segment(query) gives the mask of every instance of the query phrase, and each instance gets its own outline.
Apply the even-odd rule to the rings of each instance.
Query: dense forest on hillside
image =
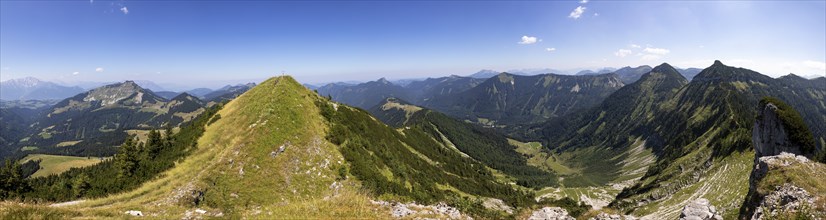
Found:
[[[322,110],[322,115],[329,121],[331,128],[328,138],[331,142],[340,146],[343,155],[350,165],[349,172],[361,180],[364,188],[368,189],[378,195],[392,195],[428,204],[440,201],[447,201],[458,208],[475,212],[486,212],[479,201],[474,201],[465,196],[461,196],[460,192],[481,196],[501,199],[516,207],[524,207],[534,203],[531,192],[524,190],[518,190],[506,184],[497,181],[493,173],[482,164],[470,158],[461,156],[459,152],[444,147],[428,134],[418,129],[406,129],[402,133],[374,120],[363,110],[340,106],[335,107],[328,102],[316,102]],[[426,159],[417,154],[423,154]]]
[[[0,199],[15,198],[28,201],[64,201],[87,197],[100,197],[132,189],[173,167],[177,161],[185,157],[196,145],[197,139],[203,134],[205,126],[224,104],[219,104],[210,108],[195,119],[182,126],[179,132],[172,134],[171,128],[167,128],[162,136],[160,131],[152,130],[145,142],[139,142],[134,136],[130,137],[118,148],[118,152],[113,158],[92,166],[72,169],[59,175],[55,175],[30,179],[25,179],[23,166],[17,165],[7,165],[0,169],[0,183],[4,184],[0,194]],[[17,164],[7,159],[6,164]]]

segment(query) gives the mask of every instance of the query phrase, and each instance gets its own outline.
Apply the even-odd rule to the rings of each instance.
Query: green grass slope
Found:
[[[59,174],[73,168],[89,166],[96,164],[102,161],[100,158],[96,157],[89,158],[89,157],[62,156],[60,155],[33,154],[20,160],[20,164],[30,161],[35,161],[40,160],[39,164],[41,168],[31,175],[32,178],[57,174]]]
[[[445,141],[420,128],[396,129],[383,124],[362,110],[332,102],[306,89],[289,76],[269,79],[223,106],[205,126],[205,130],[194,148],[171,169],[133,190],[101,198],[58,204],[53,207],[26,204],[4,203],[0,205],[0,217],[28,216],[32,217],[58,215],[64,217],[125,217],[126,210],[138,210],[155,219],[210,217],[229,218],[389,218],[388,207],[376,205],[370,201],[375,199],[432,204],[444,202],[474,216],[492,218],[505,218],[510,214],[485,209],[482,204],[489,198],[502,199],[509,205],[519,208],[531,207],[535,202],[530,192],[500,179],[490,167],[448,146]]]
[[[650,134],[663,137],[661,145],[654,149],[658,158],[638,183],[620,193],[612,206],[639,215],[647,215],[675,219],[686,202],[702,196],[708,199],[726,216],[734,217],[748,190],[747,180],[751,167],[749,161],[753,159],[751,132],[756,115],[755,108],[760,98],[771,95],[780,98],[799,110],[807,126],[814,128],[815,137],[824,137],[818,131],[826,125],[826,119],[822,115],[826,110],[823,99],[819,99],[826,90],[826,85],[810,86],[772,78],[747,69],[726,66],[718,62],[704,70],[674,96],[666,101],[654,116]]]

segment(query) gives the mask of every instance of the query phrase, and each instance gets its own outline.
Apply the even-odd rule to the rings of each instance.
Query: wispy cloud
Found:
[[[807,60],[805,61],[803,61],[804,66],[810,68],[822,70],[826,70],[826,63],[817,61]]]
[[[522,36],[521,41],[517,43],[520,44],[534,44],[538,42],[538,39],[536,37],[526,36]]]
[[[120,8],[120,11],[125,14],[125,15],[129,13],[129,11],[127,7],[124,6]]]
[[[579,3],[581,4],[585,4],[589,2],[589,0],[580,0]]]
[[[99,67],[95,69],[95,72],[104,72],[104,68],[100,67]]]
[[[629,46],[632,48],[641,48],[641,46],[636,44],[630,44]]]
[[[77,72],[73,72],[72,75],[78,75],[81,73],[79,72],[75,71]]]
[[[646,47],[643,51],[647,53],[659,55],[664,55],[670,53],[670,50],[662,48],[658,48]]]
[[[584,13],[587,8],[583,6],[579,6],[573,10],[569,15],[568,17],[571,18],[576,19],[580,18],[583,13]]]
[[[620,57],[625,57],[633,53],[631,52],[633,51],[626,49],[619,49],[618,51],[614,53],[615,56]]]
[[[546,48],[546,51],[551,52],[555,51],[557,49],[555,48]]]

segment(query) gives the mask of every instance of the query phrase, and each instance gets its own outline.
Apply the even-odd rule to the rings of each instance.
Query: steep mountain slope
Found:
[[[812,128],[816,138],[823,139],[825,134],[820,132],[826,125],[824,95],[826,91],[826,85],[808,87],[769,77],[747,69],[726,66],[717,60],[711,67],[705,69],[672,98],[665,102],[648,127],[654,129],[642,134],[648,137],[662,137],[662,144],[651,146],[658,158],[638,183],[620,193],[612,206],[626,210],[631,210],[638,215],[671,216],[677,215],[686,202],[704,196],[726,216],[735,216],[740,202],[745,196],[750,167],[746,161],[750,161],[751,142],[750,138],[751,130],[756,115],[754,108],[762,96],[775,96],[787,102],[800,111],[807,126]],[[721,184],[733,187],[720,187]]]
[[[182,122],[190,120],[203,110],[203,104],[196,98],[183,94],[171,100],[164,99],[130,81],[100,87],[64,100],[46,110],[33,127],[30,135],[22,140],[18,146],[34,146],[39,147],[39,151],[65,154],[107,156],[113,154],[126,136],[128,131],[134,129],[143,129],[160,128],[167,125],[174,127]]]
[[[14,79],[0,82],[0,99],[9,100],[32,100],[55,99],[63,99],[83,92],[84,90],[79,87],[69,87],[63,86],[50,82],[42,81],[32,77],[25,77],[27,78]]]
[[[530,76],[522,76],[502,73],[495,77],[491,78],[475,87],[455,95],[439,97],[426,106],[454,117],[491,124],[498,124],[515,123],[536,121],[564,115],[574,111],[591,107],[599,103],[606,97],[624,85],[615,74],[609,74],[590,76],[573,76],[549,74]]]
[[[805,125],[801,116],[790,106],[778,99],[766,97],[761,99],[758,109],[759,114],[753,128],[751,137],[755,152],[754,169],[749,176],[749,192],[740,210],[740,219],[770,219],[779,218],[800,219],[815,218],[826,215],[826,204],[822,202],[816,202],[826,200],[826,165],[807,158],[813,158],[816,151],[812,134]]]
[[[642,76],[640,80],[621,88],[606,98],[599,106],[584,112],[553,120],[538,127],[530,129],[537,133],[534,137],[544,137],[539,139],[552,150],[559,152],[568,151],[576,158],[565,162],[566,166],[583,169],[581,173],[571,176],[566,176],[564,184],[568,186],[597,185],[603,185],[613,181],[617,182],[617,178],[621,176],[626,177],[619,181],[642,177],[644,170],[626,170],[623,174],[623,163],[637,158],[628,158],[626,151],[631,150],[632,146],[641,150],[649,150],[661,144],[663,138],[649,133],[657,127],[649,126],[656,123],[654,116],[661,108],[662,103],[674,96],[680,88],[689,83],[673,67],[667,64],[661,64]]]
[[[441,140],[444,146],[448,146],[509,176],[519,185],[537,189],[544,187],[556,185],[556,176],[551,173],[543,171],[528,164],[526,159],[515,150],[515,146],[504,136],[489,128],[484,128],[477,125],[466,123],[449,117],[443,114],[416,106],[395,98],[390,98],[368,110],[378,119],[393,127],[403,127],[407,130],[420,130],[430,135],[432,139]]]
[[[408,100],[409,94],[407,90],[386,80],[385,78],[381,78],[381,79],[351,86],[339,84],[329,84],[319,88],[318,89],[319,94],[332,97],[333,100],[364,109],[372,107],[381,102],[386,98],[391,97],[395,97]]]
[[[23,138],[28,131],[28,126],[29,122],[22,116],[13,111],[4,108],[0,108],[0,157],[4,158],[15,150],[13,147],[19,140]]]
[[[160,218],[185,218],[208,217],[239,218],[389,218],[387,207],[371,200],[415,201],[426,204],[444,202],[463,211],[490,218],[502,218],[508,216],[505,212],[485,209],[481,202],[490,198],[500,198],[510,205],[522,208],[534,203],[529,193],[520,190],[503,181],[488,167],[445,144],[449,138],[437,140],[420,128],[394,129],[379,122],[362,110],[332,102],[308,90],[289,77],[284,76],[268,80],[226,104],[206,126],[203,134],[190,154],[170,170],[133,191],[104,198],[66,204],[73,211],[61,210],[83,216],[123,216],[127,210],[139,211],[144,215]],[[428,217],[447,217],[432,213]]]
[[[453,75],[455,76],[435,78],[430,78],[420,81],[414,81],[404,87],[408,92],[407,97],[416,104],[422,106],[431,106],[434,100],[436,100],[444,96],[449,96],[463,92],[477,86],[485,80],[469,77],[462,77]]]

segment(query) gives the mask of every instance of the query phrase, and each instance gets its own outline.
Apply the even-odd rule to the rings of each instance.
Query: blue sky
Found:
[[[211,85],[259,80],[286,72],[305,82],[316,83],[329,81],[413,78],[454,74],[467,75],[482,69],[504,70],[530,68],[568,69],[652,65],[667,62],[679,67],[707,67],[717,58],[727,64],[749,68],[771,76],[785,75],[791,72],[801,75],[826,75],[826,1],[739,1],[723,2],[701,1],[487,1],[483,2],[465,1],[207,1],[0,1],[0,80],[30,76],[63,82],[141,80],[189,86]]]

